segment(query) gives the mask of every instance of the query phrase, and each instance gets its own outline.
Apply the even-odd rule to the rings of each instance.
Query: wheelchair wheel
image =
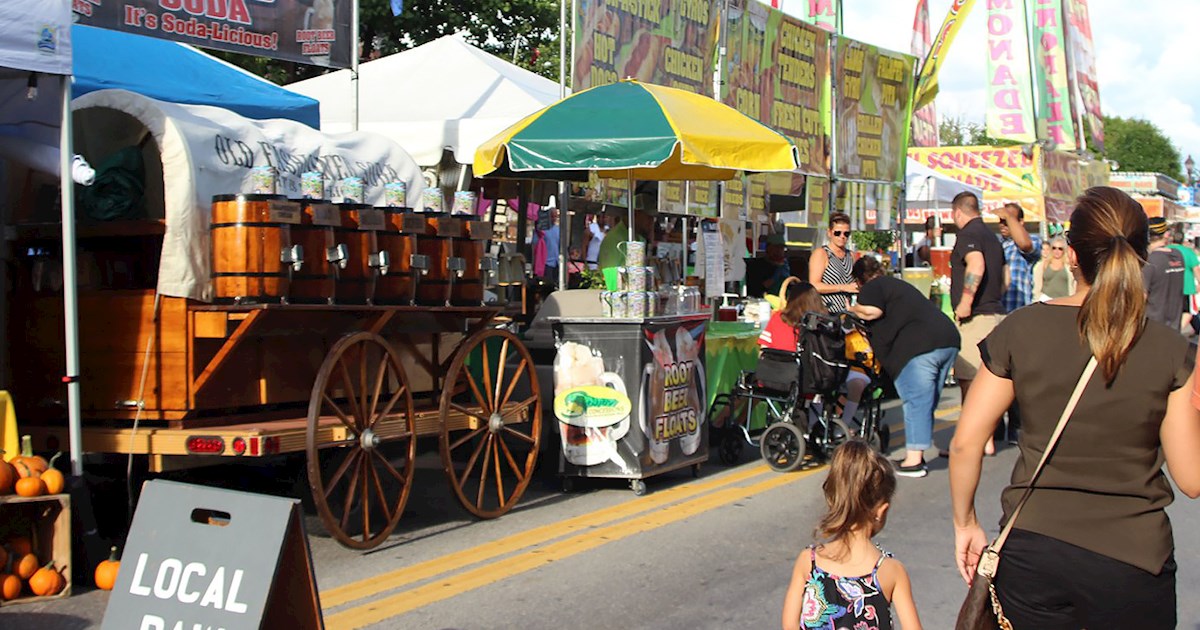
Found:
[[[760,450],[763,459],[770,468],[777,472],[789,472],[797,470],[803,464],[806,447],[804,435],[800,428],[790,422],[777,422],[766,429],[761,438]]]
[[[718,456],[722,463],[731,466],[738,464],[740,461],[741,455],[745,442],[740,431],[736,428],[726,428],[719,445]]]
[[[815,423],[810,429],[810,438],[815,448],[815,454],[827,462],[837,447],[851,438],[853,432],[841,419],[834,416],[832,410],[827,407],[821,420]]]
[[[866,403],[863,409],[862,437],[873,447],[881,453],[887,454],[889,448],[890,436],[890,428],[883,421],[883,413],[880,401],[876,399]]]

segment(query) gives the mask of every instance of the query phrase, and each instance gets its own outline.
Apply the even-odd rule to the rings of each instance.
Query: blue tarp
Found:
[[[74,76],[73,95],[77,97],[98,90],[113,88],[123,89],[167,102],[219,106],[253,119],[285,118],[319,129],[319,101],[292,92],[190,47],[171,41],[75,24],[72,28]]]

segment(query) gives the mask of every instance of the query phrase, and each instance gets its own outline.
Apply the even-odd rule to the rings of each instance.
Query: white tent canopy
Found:
[[[401,144],[422,167],[440,164],[445,149],[449,149],[460,164],[471,164],[477,147],[527,115],[559,100],[559,84],[507,62],[468,43],[459,36],[449,35],[407,51],[362,64],[359,69],[359,129],[380,133]],[[352,128],[353,104],[349,70],[342,70],[289,85],[287,89],[320,100],[321,127],[325,132],[347,131]]]
[[[166,229],[159,268],[158,293],[211,302],[209,224],[212,196],[252,191],[252,167],[273,165],[279,172],[280,193],[299,198],[301,172],[325,172],[326,188],[335,200],[340,199],[340,179],[352,175],[363,178],[365,204],[384,205],[384,186],[391,182],[407,183],[410,207],[417,205],[423,185],[419,167],[399,145],[377,134],[366,132],[325,134],[293,120],[252,120],[218,107],[167,103],[122,90],[100,90],[74,99],[72,108],[80,130],[78,149],[94,163],[124,146],[143,145],[148,180],[161,175],[161,182],[147,181],[147,207],[162,209]],[[148,133],[155,143],[141,142]]]
[[[983,192],[980,188],[961,182],[928,167],[908,157],[906,183],[906,205],[907,209],[922,210],[949,208],[955,196],[963,192],[972,192],[982,201]]]

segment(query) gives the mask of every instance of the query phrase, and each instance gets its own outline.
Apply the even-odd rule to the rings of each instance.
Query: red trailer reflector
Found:
[[[185,442],[185,447],[189,454],[223,454],[225,447],[224,440],[218,436],[189,436]]]
[[[247,447],[246,440],[241,437],[235,437],[232,442],[232,448],[235,454],[240,455],[246,454]]]
[[[280,450],[280,439],[277,437],[268,437],[264,439],[264,454],[277,454]]]
[[[260,453],[260,438],[256,437],[250,437],[249,440],[249,450],[251,456],[258,456]]]

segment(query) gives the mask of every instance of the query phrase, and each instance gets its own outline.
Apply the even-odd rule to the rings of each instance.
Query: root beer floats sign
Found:
[[[197,46],[329,67],[345,68],[350,66],[352,0],[73,0],[73,9],[81,24],[183,42]]]

